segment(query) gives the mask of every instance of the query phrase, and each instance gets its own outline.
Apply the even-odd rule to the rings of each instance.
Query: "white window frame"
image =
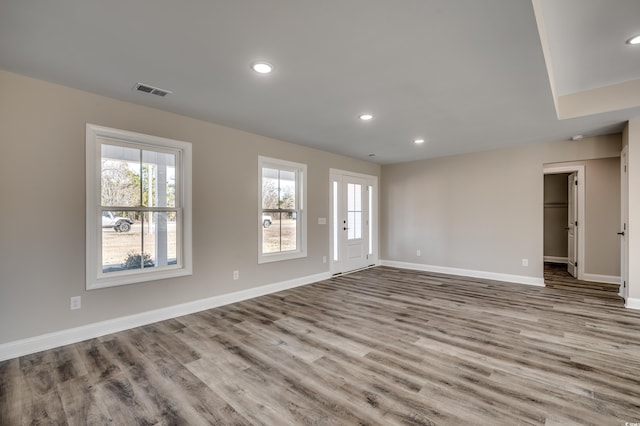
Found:
[[[257,216],[258,228],[258,264],[302,258],[307,256],[307,218],[306,209],[307,201],[306,196],[307,192],[306,187],[307,168],[306,164],[260,156],[258,158],[258,212]],[[262,205],[262,186],[263,168],[270,168],[295,172],[296,178],[296,201],[297,205],[296,220],[296,250],[286,251],[274,253],[263,253],[263,225],[262,216],[263,212]]]
[[[86,289],[90,290],[184,276],[192,275],[192,147],[191,143],[95,125],[87,123],[86,128]],[[178,187],[176,193],[176,207],[178,211],[179,222],[177,232],[177,264],[159,269],[155,268],[102,273],[102,228],[101,181],[101,139],[109,139],[121,146],[146,149],[159,152],[176,152],[176,178]]]

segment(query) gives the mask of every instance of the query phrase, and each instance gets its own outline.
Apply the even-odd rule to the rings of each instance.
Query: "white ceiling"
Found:
[[[640,79],[640,46],[627,45],[625,41],[640,33],[640,0],[543,0],[542,5],[547,34],[550,40],[551,58],[554,68],[556,88],[560,96],[634,80]]]
[[[218,0],[177,2],[173,0],[0,0],[0,68],[134,103],[146,105],[288,141],[384,164],[492,149],[526,143],[566,139],[575,134],[595,135],[620,131],[626,119],[640,116],[640,96],[633,108],[558,121],[547,67],[555,74],[556,96],[640,78],[640,46],[626,46],[624,41],[640,30],[639,0],[539,0],[550,54],[546,61],[531,0],[271,0]],[[131,89],[138,81],[174,92],[165,98],[141,94]],[[275,64],[275,72],[267,76],[255,75],[249,65],[260,58]],[[371,112],[376,117],[366,124],[357,119],[362,112]],[[417,147],[411,141],[420,136],[429,142]],[[579,37],[589,30],[587,39]]]

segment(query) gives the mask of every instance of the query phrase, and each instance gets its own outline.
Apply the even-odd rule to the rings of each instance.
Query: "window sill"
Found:
[[[279,253],[259,255],[258,260],[258,264],[262,264],[283,261],[290,260],[307,257],[306,250],[305,252],[301,251],[297,251],[295,252]]]
[[[192,268],[179,267],[175,266],[156,271],[151,271],[129,272],[125,274],[114,273],[107,275],[101,275],[101,277],[92,279],[87,278],[86,290],[90,290],[113,287],[124,285],[146,282],[192,275]]]

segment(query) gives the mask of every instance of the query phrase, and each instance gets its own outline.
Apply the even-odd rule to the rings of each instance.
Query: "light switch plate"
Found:
[[[76,310],[81,308],[81,296],[70,297],[70,309],[72,310]]]

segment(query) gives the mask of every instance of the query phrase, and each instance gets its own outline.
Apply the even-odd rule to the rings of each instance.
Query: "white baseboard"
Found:
[[[621,284],[621,277],[619,276],[602,275],[596,274],[592,274],[584,273],[582,279],[585,281],[596,282],[600,283]]]
[[[563,264],[568,264],[568,258],[566,257],[548,256],[544,256],[544,262],[558,263]]]
[[[636,298],[627,298],[625,302],[625,307],[629,309],[640,310],[640,299]]]
[[[0,361],[9,359],[58,347],[145,325],[198,312],[209,309],[309,284],[331,278],[331,274],[327,272],[240,291],[185,303],[95,323],[11,342],[0,344]]]
[[[422,271],[448,274],[493,280],[538,286],[544,286],[544,279],[540,277],[525,276],[497,273],[483,271],[471,270],[448,267],[411,263],[387,260],[382,260],[380,264],[387,266]]]

